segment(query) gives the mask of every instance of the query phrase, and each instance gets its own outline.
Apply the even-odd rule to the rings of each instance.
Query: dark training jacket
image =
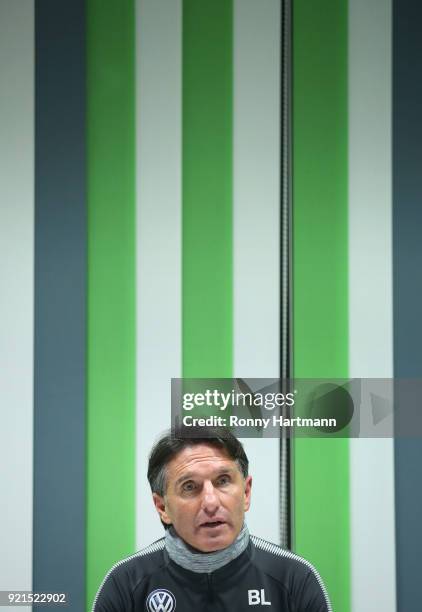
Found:
[[[130,557],[117,563],[106,576],[97,594],[92,612],[173,612],[176,608],[178,612],[253,612],[258,610],[284,612],[333,612],[326,590],[318,573],[309,562],[290,552],[251,535],[248,546],[240,556],[214,572],[198,573],[184,569],[169,558],[163,538]]]

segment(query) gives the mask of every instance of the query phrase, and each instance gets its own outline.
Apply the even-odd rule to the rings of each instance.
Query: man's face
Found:
[[[245,511],[249,510],[252,478],[248,476],[245,480],[236,462],[227,455],[224,449],[215,448],[205,443],[184,448],[167,464],[167,490],[164,498],[154,493],[154,502],[161,519],[167,524],[172,524],[178,535],[188,544],[198,550],[205,552],[220,550],[232,544],[239,533],[243,524]]]

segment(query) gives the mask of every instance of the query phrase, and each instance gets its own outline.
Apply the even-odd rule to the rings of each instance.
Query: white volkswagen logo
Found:
[[[150,593],[147,599],[146,605],[149,612],[173,612],[176,607],[176,600],[173,594],[169,591],[165,589],[156,589]]]

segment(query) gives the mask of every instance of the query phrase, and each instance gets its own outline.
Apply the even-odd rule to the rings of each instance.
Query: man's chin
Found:
[[[215,552],[224,549],[228,547],[233,543],[234,539],[231,535],[227,534],[203,534],[201,538],[199,538],[194,546],[197,549],[202,552]]]
[[[220,550],[223,550],[229,546],[230,546],[230,543],[222,543],[220,544],[214,541],[206,544],[203,544],[200,550],[200,551],[205,553],[216,552]]]

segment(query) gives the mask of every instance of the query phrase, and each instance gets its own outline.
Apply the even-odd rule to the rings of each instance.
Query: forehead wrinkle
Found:
[[[195,449],[192,449],[188,456],[184,457],[177,456],[167,465],[167,474],[169,479],[179,482],[181,478],[186,478],[186,472],[201,476],[204,471],[210,470],[214,471],[219,470],[231,470],[233,467],[238,468],[236,462],[225,453],[217,454],[213,452],[199,452]]]
[[[199,471],[203,471],[206,469],[202,464],[211,464],[211,467],[217,463],[220,465],[223,463],[228,466],[226,467],[229,469],[234,461],[226,457],[204,456],[206,457],[194,457],[188,458],[177,465],[173,466],[169,465],[170,471],[174,471],[174,477],[181,472],[191,468],[191,467],[198,466]],[[189,471],[194,471],[193,469]]]
[[[237,471],[237,467],[223,465],[215,469],[211,474],[211,478],[216,477],[224,473],[232,473]],[[177,485],[183,481],[189,479],[197,477],[201,477],[201,475],[196,472],[190,471],[184,474],[183,474],[176,480],[175,485]]]

